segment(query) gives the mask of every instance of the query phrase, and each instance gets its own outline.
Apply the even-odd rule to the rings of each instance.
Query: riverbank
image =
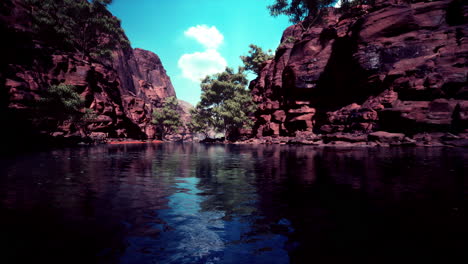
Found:
[[[195,142],[205,144],[223,144],[256,145],[306,145],[319,147],[344,148],[352,147],[363,148],[386,147],[453,147],[468,148],[468,133],[461,133],[457,134],[447,133],[424,133],[411,136],[399,133],[391,133],[382,131],[365,134],[340,133],[328,134],[316,134],[309,132],[299,132],[293,137],[280,136],[276,137],[271,136],[256,138],[245,138],[242,140],[232,142],[221,139],[212,139],[199,141],[191,140],[170,140],[166,141],[156,140],[145,140],[126,138],[103,138],[97,139],[73,137],[54,137],[46,136],[21,140],[21,141],[10,138],[0,149],[0,155],[11,155],[15,153],[52,149],[57,149],[81,146],[104,145],[121,145],[144,144],[162,144],[168,142],[177,142],[190,143]]]
[[[292,144],[333,147],[379,147],[402,146],[427,147],[468,147],[468,133],[453,134],[451,133],[427,133],[417,134],[410,136],[400,133],[393,133],[382,131],[379,131],[367,134],[338,133],[330,134],[316,134],[309,132],[298,132],[295,137],[269,137],[252,138],[233,143],[238,144]]]

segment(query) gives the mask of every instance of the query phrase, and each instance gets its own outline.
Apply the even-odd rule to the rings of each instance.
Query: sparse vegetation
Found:
[[[259,76],[262,69],[265,65],[264,63],[268,60],[272,59],[273,55],[269,49],[266,53],[261,47],[253,44],[250,44],[249,47],[250,48],[249,53],[247,56],[240,56],[240,57],[244,64],[246,70],[250,71],[254,73],[258,76]]]
[[[306,28],[322,17],[326,12],[326,8],[334,5],[339,1],[341,2],[341,10],[345,11],[349,10],[352,6],[365,4],[370,5],[374,4],[374,0],[279,0],[275,0],[274,4],[268,6],[271,15],[274,16],[284,15],[288,16],[291,22],[295,24],[299,24],[305,28]]]
[[[31,12],[33,20],[33,28],[38,35],[45,41],[57,47],[67,50],[78,50],[83,56],[89,56],[96,59],[97,58],[109,57],[113,48],[118,45],[128,48],[130,44],[123,31],[120,20],[110,14],[107,10],[106,6],[112,2],[112,0],[96,0],[88,1],[66,0],[26,0],[31,7]]]
[[[277,50],[280,49],[284,48],[287,44],[294,43],[298,40],[293,36],[289,36],[278,46]]]
[[[39,114],[41,114],[43,118],[51,118],[55,119],[59,121],[64,121],[70,119],[80,119],[83,115],[80,111],[84,106],[84,100],[76,90],[75,86],[63,84],[50,86],[42,97],[39,101]]]

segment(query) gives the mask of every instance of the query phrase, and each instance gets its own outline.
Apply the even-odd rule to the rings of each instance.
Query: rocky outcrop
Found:
[[[182,122],[185,124],[189,123],[191,120],[190,110],[194,108],[194,106],[188,102],[182,100],[178,100],[179,106],[179,110],[178,112],[180,113]]]
[[[155,127],[151,123],[152,118],[151,114],[154,108],[160,107],[164,99],[171,96],[176,96],[174,88],[169,77],[166,73],[161,61],[157,55],[150,51],[137,48],[129,51],[123,50],[114,51],[113,61],[111,63],[112,67],[118,72],[122,85],[120,89],[122,96],[123,105],[127,116],[133,121],[148,138],[154,138],[156,135]]]
[[[468,129],[467,107],[468,103],[467,69],[468,49],[468,7],[463,1],[441,0],[434,1],[377,1],[376,6],[359,6],[343,15],[331,7],[324,18],[305,31],[299,24],[285,30],[274,59],[267,62],[259,77],[250,84],[254,100],[259,105],[254,130],[255,136],[294,136],[298,130],[319,133],[368,133],[381,130],[409,135],[427,132],[462,132]]]
[[[111,60],[103,60],[97,61],[74,52],[51,47],[32,31],[30,12],[23,0],[5,0],[0,5],[0,33],[6,45],[0,52],[0,116],[2,124],[7,124],[2,128],[4,137],[19,137],[23,139],[37,135],[51,135],[57,137],[98,138],[107,137],[154,138],[155,132],[151,122],[153,108],[160,106],[164,98],[175,95],[174,88],[158,56],[150,51],[116,47]],[[85,100],[85,107],[91,110],[94,117],[84,123],[80,122],[68,121],[61,124],[35,124],[35,106],[48,87],[60,83],[74,85]]]

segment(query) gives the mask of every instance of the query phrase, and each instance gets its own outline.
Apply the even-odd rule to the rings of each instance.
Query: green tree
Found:
[[[124,48],[128,48],[130,44],[121,26],[121,22],[108,11],[106,7],[113,0],[94,0],[90,1],[78,0],[25,0],[31,7],[31,12],[33,20],[33,27],[38,34],[46,41],[65,50],[78,50],[83,56],[90,56],[93,58],[109,57],[112,51],[118,44]]]
[[[206,137],[208,137],[209,129],[210,129],[207,122],[206,122],[210,117],[210,113],[199,105],[196,107],[191,109],[190,111],[191,119],[187,126],[191,133],[200,133],[204,135]]]
[[[285,15],[289,17],[291,22],[295,24],[299,23],[307,18],[312,20],[308,20],[309,24],[313,24],[313,21],[320,18],[326,11],[326,8],[331,6],[340,1],[343,9],[348,9],[351,5],[366,4],[373,4],[374,0],[275,0],[274,4],[268,6],[271,15],[274,16]]]
[[[197,104],[195,114],[192,118],[198,123],[206,123],[208,127],[225,134],[226,139],[232,140],[236,138],[236,133],[242,128],[251,126],[253,123],[249,116],[256,110],[250,94],[246,87],[248,82],[243,68],[239,68],[238,72],[234,72],[233,68],[227,68],[224,72],[209,76],[204,79],[201,84],[202,92],[201,101]]]
[[[39,101],[39,112],[42,118],[51,118],[55,119],[60,122],[70,119],[79,119],[84,115],[80,111],[84,106],[84,100],[76,90],[76,87],[71,85],[60,84],[50,86],[44,94]]]
[[[265,65],[264,62],[273,58],[273,55],[271,54],[271,50],[264,52],[262,48],[256,45],[250,43],[249,47],[250,49],[247,56],[240,56],[240,57],[244,64],[246,70],[251,71],[254,73],[258,76],[259,76],[261,71]]]
[[[167,134],[173,133],[177,131],[182,125],[181,117],[178,111],[178,101],[176,97],[172,96],[165,99],[162,108],[155,109],[153,112],[153,118],[152,122],[156,127],[161,139],[164,139]]]

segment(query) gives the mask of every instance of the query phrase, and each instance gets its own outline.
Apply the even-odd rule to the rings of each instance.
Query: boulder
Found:
[[[340,141],[345,142],[367,142],[368,138],[368,136],[364,134],[360,134],[340,133],[335,133],[333,134],[328,134],[323,136],[322,139],[326,142]]]
[[[316,110],[315,109],[305,105],[300,108],[296,109],[290,109],[289,108],[288,113],[293,114],[305,114],[310,113],[315,114]]]
[[[370,141],[374,141],[382,143],[389,143],[387,144],[393,143],[397,143],[402,141],[405,137],[405,135],[401,133],[391,133],[383,131],[378,131],[376,132],[370,133],[368,136],[368,140]]]
[[[284,110],[278,110],[274,112],[272,116],[274,121],[277,121],[279,123],[283,123],[286,119],[286,114]]]

